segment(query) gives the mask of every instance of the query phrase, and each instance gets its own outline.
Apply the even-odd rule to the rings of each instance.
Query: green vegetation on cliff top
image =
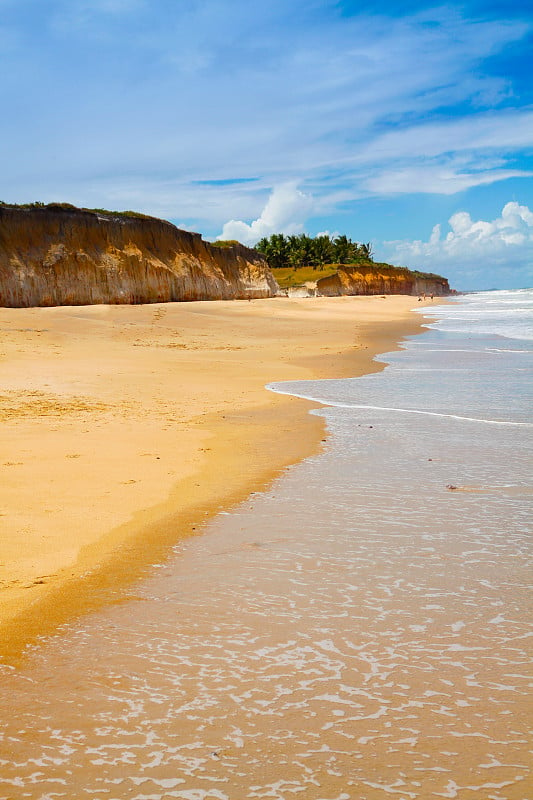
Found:
[[[274,275],[279,286],[284,289],[302,285],[306,283],[315,282],[323,278],[329,277],[336,274],[338,270],[338,265],[330,265],[322,267],[296,267],[276,268]]]
[[[218,248],[227,249],[231,248],[235,246],[244,246],[237,240],[218,240],[210,242],[211,246],[218,247]]]
[[[369,262],[350,265],[331,264],[320,267],[302,267],[274,268],[274,275],[279,286],[284,289],[301,286],[307,283],[313,283],[319,280],[335,275],[340,269],[355,270],[373,271],[388,274],[407,273],[414,277],[429,280],[444,280],[441,276],[431,273],[427,273],[411,270],[404,267],[397,267],[384,263]]]
[[[51,211],[69,211],[108,215],[113,217],[146,219],[149,220],[164,221],[157,218],[138,212],[128,210],[126,211],[116,211],[100,208],[93,208],[77,207],[69,203],[59,202],[55,202],[46,204],[42,202],[36,201],[31,203],[21,204],[7,203],[0,200],[0,208],[31,210],[41,209]]]
[[[406,267],[398,267],[381,262],[377,263],[373,260],[371,243],[356,243],[344,234],[333,237],[324,234],[314,237],[303,234],[288,236],[281,234],[274,234],[260,240],[254,248],[264,255],[281,288],[288,288],[328,277],[343,269],[361,268],[385,272],[404,272],[419,278],[431,280],[445,280],[441,275],[410,270]]]
[[[313,237],[303,234],[286,236],[282,234],[273,234],[269,237],[264,237],[255,245],[255,249],[264,255],[272,269],[295,267],[319,267],[332,264],[353,264],[372,260],[372,243],[361,243],[355,242],[345,235],[339,235],[334,237],[324,234]]]

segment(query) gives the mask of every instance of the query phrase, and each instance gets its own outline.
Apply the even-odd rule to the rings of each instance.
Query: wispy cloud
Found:
[[[0,55],[5,41],[0,98],[1,107],[0,198],[13,201],[61,199],[85,205],[132,208],[182,221],[213,236],[230,220],[239,222],[242,236],[266,230],[265,201],[272,189],[288,185],[312,199],[279,224],[296,226],[364,199],[405,196],[417,192],[448,195],[517,178],[527,181],[530,173],[525,154],[533,126],[532,109],[516,95],[513,77],[505,66],[533,27],[527,20],[468,15],[469,0],[457,7],[447,4],[415,13],[398,13],[397,3],[381,3],[379,14],[360,13],[360,4],[274,0],[262,4],[241,0],[192,0],[188,3],[139,0],[1,0]],[[316,229],[339,226],[335,218],[317,219]],[[507,60],[497,69],[501,53]],[[226,182],[233,175],[242,183]]]
[[[39,114],[51,124],[40,125],[40,150],[27,153],[36,174],[52,163],[72,174],[104,174],[120,182],[122,172],[151,175],[179,170],[181,177],[216,178],[232,173],[245,177],[260,175],[274,185],[296,176],[301,182],[320,181],[322,172],[343,165],[359,166],[354,178],[358,185],[365,179],[365,166],[389,159],[424,159],[459,148],[512,150],[522,145],[530,120],[516,110],[503,121],[481,115],[479,97],[502,95],[502,79],[481,73],[481,61],[524,35],[525,25],[517,22],[488,23],[470,22],[449,9],[399,19],[362,16],[341,18],[331,11],[316,19],[299,1],[286,5],[275,3],[269,10],[236,1],[237,15],[228,16],[226,3],[159,4],[156,12],[140,0],[52,0],[40,35],[24,46],[2,92],[6,111],[24,93],[29,102],[19,109],[17,128],[33,129],[37,121],[33,112],[34,72],[22,66],[35,61],[46,47],[46,61],[40,65],[40,92],[49,98],[49,111],[39,102]],[[54,47],[49,49],[45,30],[56,20],[84,20],[89,14],[90,25],[54,33]],[[453,106],[475,102],[477,117],[454,122]],[[444,120],[427,125],[427,117],[436,111]],[[14,181],[17,162],[9,159],[8,174]],[[104,40],[91,40],[95,25]],[[47,157],[57,148],[62,156]],[[68,111],[68,125],[62,118]]]
[[[364,185],[371,193],[379,195],[411,194],[418,193],[452,195],[475,186],[485,185],[515,177],[532,177],[533,173],[529,171],[497,169],[493,168],[471,172],[460,167],[427,163],[423,165],[393,169],[381,170],[379,174],[366,180]]]
[[[470,152],[472,155],[486,151],[508,151],[530,146],[532,139],[533,112],[529,109],[518,110],[512,109],[496,112],[492,111],[474,114],[461,118],[435,122],[416,122],[406,127],[399,127],[369,142],[357,156],[358,161],[377,160],[399,158],[433,158],[439,155],[449,157],[450,153]]]

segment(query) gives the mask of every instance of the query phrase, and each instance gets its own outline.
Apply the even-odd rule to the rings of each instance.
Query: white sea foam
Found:
[[[496,797],[523,798],[528,772],[528,670],[531,658],[529,593],[530,511],[526,504],[530,477],[530,453],[525,426],[476,424],[484,420],[527,423],[523,367],[528,365],[528,353],[496,352],[500,338],[431,330],[409,341],[403,351],[384,357],[391,365],[379,374],[346,381],[302,382],[279,388],[320,399],[331,435],[325,452],[289,470],[272,488],[213,521],[204,535],[179,546],[176,557],[135,589],[136,598],[75,623],[51,647],[35,652],[35,663],[27,672],[5,671],[1,701],[6,712],[0,733],[9,749],[1,760],[0,795],[15,800],[78,796],[80,786],[87,797],[201,800],[303,797],[307,800],[356,800],[360,798]]]
[[[395,415],[416,415],[422,422],[422,417],[447,420],[451,422],[512,427],[525,431],[532,427],[531,412],[533,401],[529,376],[533,368],[533,351],[524,339],[514,347],[501,344],[501,336],[479,322],[483,317],[482,303],[486,301],[481,296],[460,298],[456,303],[434,309],[440,316],[423,336],[413,337],[405,342],[401,351],[380,356],[378,360],[388,364],[384,372],[353,379],[277,383],[268,385],[269,390],[293,395],[334,408],[351,410],[354,415],[365,411]],[[509,309],[509,297],[501,314],[513,315],[511,323],[507,317],[500,315],[498,325],[512,324],[516,330],[516,319],[520,320],[520,330],[528,326],[533,334],[533,292],[521,294],[521,306]],[[449,332],[446,327],[449,320],[466,313],[468,318],[461,323],[463,329]],[[492,314],[498,313],[498,306],[492,301]],[[525,294],[529,303],[523,308]]]
[[[499,291],[474,293],[462,296],[455,302],[442,306],[435,307],[432,312],[438,314],[439,320],[434,323],[430,323],[429,327],[450,333],[496,335],[511,339],[526,341],[533,341],[533,289]],[[419,313],[426,314],[428,309],[417,309]]]
[[[413,414],[447,418],[464,421],[497,425],[504,425],[533,427],[533,423],[507,420],[487,419],[463,416],[455,414],[448,414],[418,409],[412,409],[387,406],[369,405],[329,400],[326,402],[322,398],[307,394],[282,389],[280,384],[270,384],[265,387],[274,393],[286,394],[313,402],[323,403],[333,407],[351,409],[361,409],[392,412],[396,413]]]

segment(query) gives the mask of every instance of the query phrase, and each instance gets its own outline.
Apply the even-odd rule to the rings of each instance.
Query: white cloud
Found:
[[[450,153],[466,153],[477,154],[505,150],[520,149],[531,145],[531,128],[533,124],[533,111],[512,109],[481,113],[460,119],[434,122],[422,122],[396,129],[370,141],[356,157],[362,162],[373,160],[380,161],[385,159],[408,158],[428,158],[443,157]]]
[[[512,200],[502,208],[501,216],[491,221],[474,220],[467,211],[456,212],[448,219],[450,230],[443,236],[440,223],[434,226],[428,241],[393,241],[384,243],[389,258],[395,262],[432,271],[441,271],[449,277],[456,288],[470,289],[475,288],[508,288],[519,285],[525,286],[533,284],[533,212],[525,205]]]
[[[336,230],[332,232],[332,231],[326,229],[326,230],[319,231],[315,234],[313,234],[317,237],[326,236],[332,239],[334,239],[341,235],[341,232]]]
[[[302,231],[304,222],[311,212],[313,205],[313,199],[299,190],[295,182],[287,182],[274,188],[259,217],[249,224],[239,220],[231,220],[225,223],[221,235],[217,238],[222,240],[235,239],[247,245],[253,245],[263,237],[267,237],[274,233],[294,234]]]
[[[427,191],[447,193],[521,174],[516,154],[529,143],[533,116],[514,102],[510,110],[492,108],[493,103],[513,92],[510,78],[484,74],[483,60],[526,35],[527,25],[514,19],[484,22],[463,18],[456,8],[445,6],[420,14],[388,18],[361,13],[341,14],[338,4],[272,1],[265,5],[233,0],[231,16],[224,0],[194,0],[190,3],[161,3],[157,14],[145,0],[50,0],[44,13],[22,15],[11,35],[21,37],[20,51],[5,67],[0,93],[3,110],[3,196],[8,200],[25,183],[25,198],[38,196],[39,185],[73,181],[83,197],[89,180],[100,189],[100,205],[111,205],[108,186],[127,194],[131,180],[152,187],[153,207],[159,206],[173,176],[183,186],[200,178],[259,177],[270,187],[295,178],[318,199],[344,187],[348,200],[371,194],[408,193],[424,179]],[[201,209],[197,219],[219,225],[218,206],[233,189],[211,189],[212,201],[204,202],[205,190],[189,186],[187,193]],[[258,214],[254,185],[242,190],[251,197],[249,218]],[[467,155],[461,167],[450,161],[450,152]],[[502,155],[498,168],[487,163],[486,156]],[[230,206],[226,218],[248,216]],[[32,37],[26,36],[32,25],[39,26]],[[43,7],[39,0],[27,1],[30,6]],[[34,132],[39,129],[39,147],[35,147]],[[450,115],[441,109],[460,109]],[[175,218],[186,216],[179,208]]]
[[[515,177],[531,177],[532,173],[520,170],[509,170],[489,168],[473,172],[465,170],[456,165],[437,165],[428,164],[421,166],[415,166],[396,169],[385,170],[367,180],[364,185],[374,194],[383,195],[422,193],[429,193],[451,195],[475,186],[487,185],[499,181]]]
[[[0,28],[2,136],[0,199],[13,202],[65,200],[79,205],[137,210],[173,220],[211,237],[236,238],[251,244],[274,232],[299,233],[308,219],[310,229],[337,229],[355,239],[391,239],[405,214],[403,195],[425,192],[425,213],[410,215],[408,236],[422,240],[431,232],[419,227],[431,206],[442,209],[442,202],[430,194],[450,196],[478,185],[477,197],[501,196],[495,182],[531,185],[527,173],[533,114],[519,96],[521,82],[513,83],[512,55],[532,28],[531,20],[472,18],[464,4],[442,4],[420,13],[398,12],[373,14],[366,4],[270,0],[267,4],[236,0],[213,0],[151,3],[139,0],[0,0],[4,13]],[[445,274],[465,263],[438,229],[428,241],[399,242],[389,247],[396,262],[431,269],[433,260]],[[479,266],[513,254],[523,262],[526,245],[517,243],[523,232],[506,225],[507,239],[488,244],[482,256],[470,256],[472,280],[462,273],[454,283],[465,288],[476,285]],[[483,246],[452,227],[450,231],[466,257]],[[504,50],[508,57],[498,77],[492,56]]]

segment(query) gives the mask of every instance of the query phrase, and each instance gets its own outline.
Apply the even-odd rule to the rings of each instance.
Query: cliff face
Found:
[[[240,245],[224,248],[212,246],[195,233],[186,232],[163,220],[50,206],[39,208],[23,208],[0,206],[0,306],[17,307],[65,305],[140,303],[210,299],[227,299],[268,297],[277,294],[278,287],[264,258],[258,253]]]
[[[424,293],[428,295],[443,296],[450,294],[450,289],[447,279],[440,276],[413,272],[405,268],[379,264],[370,265],[341,266],[336,274],[329,277],[318,280],[316,286],[316,294],[323,296],[396,294],[417,295]]]

